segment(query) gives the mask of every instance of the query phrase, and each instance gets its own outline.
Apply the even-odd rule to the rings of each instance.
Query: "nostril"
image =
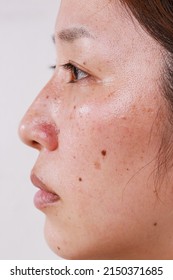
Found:
[[[30,146],[32,146],[34,148],[39,150],[41,147],[41,146],[37,141],[33,140],[32,139]]]
[[[52,151],[58,148],[58,136],[60,132],[59,128],[58,130],[55,124],[50,122],[44,121],[39,122],[27,120],[28,121],[24,120],[19,129],[19,135],[23,142],[33,148],[40,150],[43,148],[45,148],[51,151]]]

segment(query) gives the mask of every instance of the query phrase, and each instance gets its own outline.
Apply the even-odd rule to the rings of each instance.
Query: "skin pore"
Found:
[[[161,92],[161,77],[163,69],[163,50],[140,26],[138,22],[132,17],[118,1],[98,0],[87,1],[73,0],[62,0],[55,28],[55,41],[57,56],[56,68],[51,79],[37,97],[22,120],[20,128],[20,136],[24,142],[40,152],[32,173],[61,198],[56,202],[41,209],[46,214],[45,235],[48,243],[54,252],[63,258],[74,259],[171,259],[173,255],[172,235],[173,229],[173,193],[171,184],[166,184],[167,180],[163,180],[158,194],[156,184],[156,172],[158,161],[158,151],[162,141],[164,128],[167,124],[167,108]]]

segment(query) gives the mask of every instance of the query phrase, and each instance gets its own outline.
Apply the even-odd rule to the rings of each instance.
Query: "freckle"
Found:
[[[112,92],[110,92],[108,96],[108,97],[112,97],[114,95],[114,91]]]
[[[76,159],[75,155],[74,157],[73,155],[73,159]]]
[[[153,225],[156,226],[158,225],[156,221]]]
[[[46,99],[49,99],[49,96],[47,94]]]
[[[123,120],[127,120],[127,117],[122,117]]]
[[[81,176],[79,179],[80,183],[82,180]]]
[[[76,108],[76,106],[74,106],[74,111]]]
[[[95,168],[98,170],[99,170],[101,169],[101,165],[98,161],[94,163]]]
[[[102,150],[101,154],[104,156],[106,156],[107,153],[106,150]]]
[[[83,65],[86,65],[86,62],[84,60]]]
[[[70,120],[73,119],[73,113],[71,113],[70,116]]]
[[[128,171],[129,171],[129,168],[125,169]]]
[[[57,100],[57,97],[55,97],[54,100]]]
[[[152,113],[154,111],[150,108],[149,107],[147,111]]]
[[[59,247],[56,248],[59,250],[61,250],[61,248]]]

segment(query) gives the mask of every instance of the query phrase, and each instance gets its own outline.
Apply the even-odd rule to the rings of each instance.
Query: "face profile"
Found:
[[[147,32],[127,7],[120,1],[98,1],[62,0],[56,23],[54,36],[57,59],[51,79],[43,88],[26,113],[21,122],[19,131],[22,142],[39,151],[37,160],[31,172],[31,179],[34,185],[39,188],[34,199],[35,206],[45,214],[45,237],[51,249],[58,255],[66,259],[169,259],[173,258],[172,237],[173,228],[172,217],[173,209],[172,172],[171,168],[166,169],[162,163],[165,155],[166,143],[170,143],[170,127],[168,102],[164,96],[163,75],[165,71],[164,47]]]

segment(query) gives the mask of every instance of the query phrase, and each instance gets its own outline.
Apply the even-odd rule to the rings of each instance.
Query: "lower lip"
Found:
[[[41,209],[45,208],[52,205],[53,204],[54,204],[58,201],[60,200],[59,196],[55,194],[48,192],[47,192],[43,190],[40,190],[35,194],[34,199],[34,204],[36,208]]]

